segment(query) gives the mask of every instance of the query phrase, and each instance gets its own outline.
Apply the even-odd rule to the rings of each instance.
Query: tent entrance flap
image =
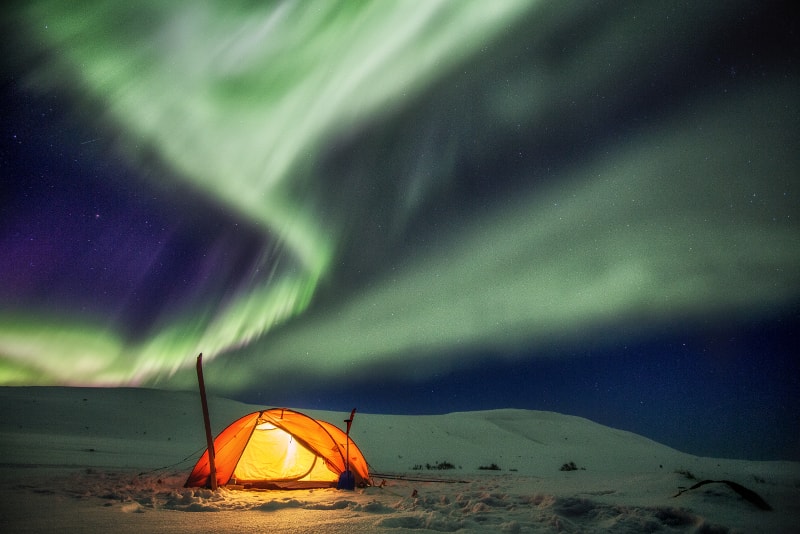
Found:
[[[300,480],[313,472],[318,459],[316,454],[309,450],[297,439],[287,432],[270,424],[266,423],[256,427],[237,465],[232,478],[238,481],[267,480]]]

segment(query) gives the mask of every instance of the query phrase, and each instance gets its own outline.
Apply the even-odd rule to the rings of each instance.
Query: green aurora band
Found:
[[[18,26],[17,40],[53,53],[30,69],[27,84],[40,91],[67,86],[87,95],[84,108],[109,128],[122,131],[119,149],[140,166],[148,165],[137,146],[143,139],[178,178],[280,242],[289,268],[256,279],[234,298],[167,321],[146,340],[132,342],[114,331],[63,315],[47,319],[18,309],[0,313],[0,384],[128,384],[191,385],[194,356],[203,351],[222,369],[209,379],[216,387],[234,390],[298,369],[333,377],[390,365],[419,376],[463,364],[464,354],[491,349],[513,354],[573,337],[602,336],[606,330],[635,322],[642,330],[672,320],[701,320],[709,316],[736,316],[793,302],[800,296],[800,234],[795,213],[798,194],[795,80],[758,84],[732,95],[702,94],[691,113],[661,121],[569,168],[544,186],[495,199],[468,221],[431,231],[418,249],[338,300],[325,284],[352,236],[346,206],[327,208],[315,185],[324,180],[318,158],[330,142],[411,109],[420,98],[512,31],[535,34],[580,9],[571,3],[542,13],[541,28],[519,26],[537,20],[538,2],[509,1],[429,1],[410,2],[156,2],[99,2],[77,10],[62,2],[38,1],[15,8],[11,16]],[[599,93],[612,94],[621,77],[641,67],[642,59],[670,45],[671,32],[654,30],[631,51],[623,20],[618,27],[606,28],[556,70],[534,60],[524,69],[509,69],[506,90],[485,95],[485,112],[509,129],[521,118],[528,124],[544,121],[552,102]],[[397,212],[401,232],[425,205],[457,180],[454,163],[444,154],[428,180],[410,180]],[[698,31],[717,13],[700,5],[677,21],[682,31]],[[618,69],[603,69],[612,60]]]
[[[29,83],[43,90],[73,85],[88,93],[93,103],[102,102],[105,122],[125,129],[124,148],[134,160],[139,159],[135,139],[146,139],[180,177],[278,238],[301,266],[300,272],[270,279],[220,310],[212,309],[166,326],[149,341],[133,346],[109,333],[59,317],[43,322],[39,315],[27,319],[17,310],[0,321],[0,383],[133,383],[173,372],[191,360],[190,355],[202,351],[213,356],[256,339],[277,324],[305,310],[332,260],[337,233],[314,220],[313,210],[301,193],[310,177],[307,160],[328,133],[398,107],[437,77],[477,49],[499,28],[531,3],[512,0],[487,8],[483,1],[435,2],[331,2],[299,3],[195,2],[190,5],[157,2],[98,2],[75,9],[66,3],[45,1],[27,3],[11,15],[23,40],[20,50],[43,43],[44,52],[60,51],[31,73]],[[90,107],[85,113],[94,117],[98,110]]]

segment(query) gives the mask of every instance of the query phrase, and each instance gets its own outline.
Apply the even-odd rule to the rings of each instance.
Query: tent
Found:
[[[216,477],[219,486],[230,485],[247,488],[287,489],[335,487],[340,476],[346,469],[346,451],[349,451],[349,467],[357,485],[367,485],[369,477],[367,462],[358,448],[345,432],[332,424],[289,409],[276,408],[248,414],[235,421],[222,431],[214,441]],[[208,485],[210,474],[209,456],[207,449],[197,463],[186,482],[184,487],[202,487]]]

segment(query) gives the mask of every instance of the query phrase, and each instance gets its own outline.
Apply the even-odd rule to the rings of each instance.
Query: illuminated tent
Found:
[[[249,414],[233,422],[217,436],[214,442],[216,477],[219,486],[232,485],[250,488],[290,489],[328,487],[336,487],[340,476],[346,469],[346,451],[350,451],[349,467],[357,485],[367,485],[369,476],[367,462],[358,448],[345,432],[328,422],[317,420],[298,412],[282,408],[276,408]],[[209,457],[207,449],[195,466],[184,487],[202,487],[208,485],[210,474]]]

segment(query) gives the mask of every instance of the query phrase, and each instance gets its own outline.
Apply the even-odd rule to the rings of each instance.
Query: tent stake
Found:
[[[202,352],[197,357],[196,369],[197,373],[204,421],[210,470],[209,481],[208,481],[211,491],[217,491],[217,480],[215,464],[215,458],[214,443],[211,430],[209,414],[202,369]]]

